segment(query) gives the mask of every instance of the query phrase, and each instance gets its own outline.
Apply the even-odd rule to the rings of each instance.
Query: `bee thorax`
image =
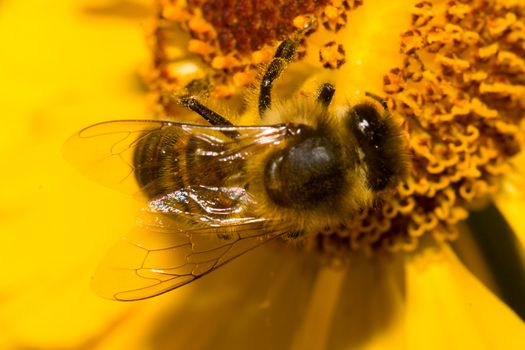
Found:
[[[331,138],[324,136],[311,136],[296,144],[275,153],[271,156],[266,164],[264,176],[264,182],[266,191],[271,200],[277,205],[283,207],[302,209],[307,209],[318,207],[335,202],[341,194],[345,184],[344,168],[342,165],[340,147]]]

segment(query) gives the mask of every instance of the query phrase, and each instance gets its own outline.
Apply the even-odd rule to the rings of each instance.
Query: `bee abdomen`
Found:
[[[345,185],[344,167],[341,160],[341,154],[339,145],[329,137],[323,136],[312,136],[289,148],[284,149],[273,154],[266,164],[264,172],[264,182],[266,191],[271,200],[278,206],[302,209],[313,208],[336,202],[341,195]]]
[[[133,163],[135,170],[135,177],[143,193],[151,199],[181,190],[187,191],[193,186],[223,187],[226,175],[232,172],[240,172],[243,168],[243,160],[233,160],[227,163],[215,156],[225,151],[225,146],[219,142],[215,143],[200,139],[192,134],[181,133],[179,129],[167,127],[161,130],[143,136],[135,148]]]
[[[183,163],[184,157],[181,157],[180,151],[185,150],[176,146],[182,142],[180,135],[175,135],[167,129],[148,134],[143,136],[136,146],[134,154],[133,164],[135,168],[135,177],[141,189],[148,198],[153,198],[170,192],[174,189],[181,188],[184,184],[184,180],[180,170],[184,167]]]

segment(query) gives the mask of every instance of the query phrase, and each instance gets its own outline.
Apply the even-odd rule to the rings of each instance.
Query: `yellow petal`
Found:
[[[0,279],[0,348],[52,348],[72,346],[88,342],[128,315],[136,306],[107,302],[90,291],[90,279],[97,261],[114,241],[133,225],[135,213],[132,200],[89,181],[63,160],[61,150],[63,143],[71,134],[87,124],[106,119],[131,118],[144,115],[144,99],[133,74],[146,56],[143,33],[138,21],[132,22],[110,19],[100,20],[84,12],[82,6],[65,1],[52,5],[30,1],[3,2],[0,8],[0,38],[2,45],[0,64],[2,107],[2,126],[0,130],[0,158],[2,163],[0,201],[0,243],[2,247]]]
[[[471,274],[462,264],[447,245],[424,248],[422,252],[402,257],[357,258],[352,261],[345,273],[321,270],[312,292],[305,317],[298,326],[294,344],[296,349],[460,349],[465,348],[488,349],[502,348],[509,349],[519,349],[525,346],[525,325],[522,320]]]
[[[525,213],[525,194],[523,191],[525,184],[525,154],[522,153],[513,159],[513,171],[503,185],[503,191],[496,196],[495,200],[498,206],[515,232],[517,239],[521,242],[523,256],[523,260],[525,263],[525,253],[523,253],[525,249],[525,220],[523,220],[523,213]]]
[[[393,349],[392,344],[400,344],[404,339],[404,325],[403,321],[404,299],[404,269],[403,260],[400,256],[392,257],[376,257],[354,256],[347,267],[342,271],[334,271],[330,269],[321,269],[312,292],[305,317],[298,326],[298,330],[295,336],[294,349],[367,349],[384,348]],[[317,315],[316,319],[308,316],[312,314]]]
[[[519,349],[525,347],[525,325],[521,319],[474,277],[470,273],[459,261],[447,245],[437,248],[426,248],[421,255],[414,255],[407,258],[406,275],[406,297],[407,303],[406,316],[407,348],[415,349],[428,348],[442,349],[446,348],[455,349],[467,348],[486,349],[502,348],[507,349]]]

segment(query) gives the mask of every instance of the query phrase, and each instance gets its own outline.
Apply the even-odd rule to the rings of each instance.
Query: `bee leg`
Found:
[[[296,239],[304,235],[304,232],[301,230],[293,230],[295,231],[291,231],[287,233],[286,234],[286,238],[291,239],[291,240]]]
[[[184,88],[186,91],[186,96],[209,96],[210,90],[211,85],[209,80],[204,78],[198,78],[190,81]]]
[[[193,96],[185,96],[179,98],[179,102],[184,106],[195,112],[201,116],[211,124],[218,126],[232,126],[233,124],[225,118],[202,104]]]
[[[365,92],[365,96],[367,96],[375,100],[380,103],[383,107],[386,113],[390,112],[389,111],[387,103],[385,99],[375,94],[369,92]]]
[[[260,117],[262,117],[267,110],[271,107],[271,91],[273,86],[273,82],[278,78],[283,71],[287,63],[291,61],[295,55],[297,47],[296,41],[289,39],[282,42],[277,49],[274,56],[265,73],[261,82],[258,107]]]
[[[210,109],[199,102],[195,97],[191,96],[185,96],[179,98],[179,103],[200,115],[211,124],[215,126],[234,126],[231,122],[219,114]],[[232,130],[223,130],[222,133],[228,137],[237,138],[240,136],[239,132]]]
[[[318,91],[318,95],[316,100],[324,107],[327,108],[330,104],[332,99],[335,92],[335,88],[333,84],[327,83],[323,83],[325,84],[322,84]]]

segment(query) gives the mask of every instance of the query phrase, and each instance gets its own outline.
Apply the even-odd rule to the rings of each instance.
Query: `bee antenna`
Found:
[[[388,112],[389,110],[387,102],[385,99],[377,95],[370,92],[365,92],[365,96],[369,97],[375,100],[380,103],[385,110],[386,111]]]

